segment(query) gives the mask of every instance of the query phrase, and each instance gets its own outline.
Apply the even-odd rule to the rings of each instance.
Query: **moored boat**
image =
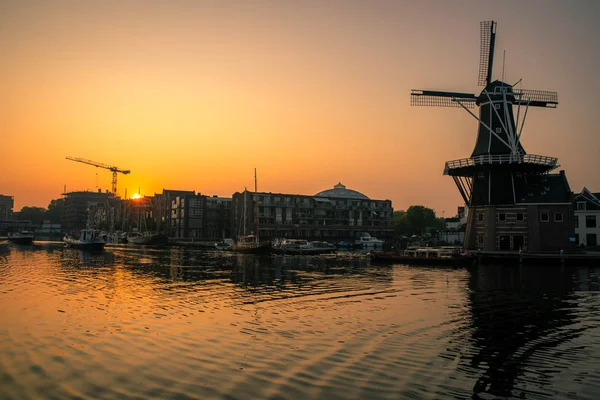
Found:
[[[309,254],[328,254],[335,253],[337,248],[333,245],[327,242],[319,241],[312,241],[312,243],[311,241],[306,249],[309,251]]]
[[[256,235],[252,234],[248,235],[246,233],[246,220],[247,212],[246,208],[247,204],[247,189],[244,192],[243,219],[243,234],[237,237],[237,240],[231,245],[231,250],[238,253],[253,254],[268,254],[272,251],[271,242],[260,242],[258,232],[260,232],[259,227],[259,221],[258,214],[259,216],[258,203],[255,197],[254,204],[254,210]],[[256,196],[257,190],[257,183],[256,168],[255,171],[255,184],[254,193]]]
[[[307,246],[309,241],[302,239],[275,239],[272,245],[272,252],[278,254],[299,254],[301,246]]]
[[[259,243],[257,237],[253,235],[247,235],[238,237],[236,242],[231,245],[231,250],[238,253],[251,254],[269,254],[271,251],[271,245],[269,242],[263,243]]]
[[[335,253],[336,249],[334,246],[326,242],[317,241],[309,242],[307,240],[299,239],[286,239],[277,242],[273,247],[272,251],[279,254],[302,255],[314,255]]]
[[[169,245],[169,238],[165,234],[157,232],[144,232],[142,233],[134,233],[127,236],[127,243],[138,246],[153,247],[164,247]]]
[[[70,234],[66,234],[63,238],[63,240],[68,248],[69,247],[87,250],[100,250],[104,249],[106,242],[102,239],[98,230],[90,229],[82,229],[78,237],[71,236]]]
[[[218,242],[214,244],[214,245],[217,250],[224,250],[222,251],[232,250],[232,247],[234,243],[234,240],[230,238],[225,238]]]
[[[354,247],[353,242],[343,240],[336,243],[337,248],[339,248],[345,250],[352,250]]]
[[[382,248],[384,243],[383,241],[374,237],[367,233],[363,233],[362,235],[355,240],[354,245],[355,247],[364,249],[375,248]]]
[[[476,264],[477,260],[477,255],[462,253],[455,248],[445,247],[441,248],[422,248],[410,249],[401,253],[383,252],[379,252],[371,251],[369,254],[371,261],[375,263],[379,262],[398,263],[412,265],[455,266],[467,266]]]
[[[8,241],[17,244],[32,244],[34,239],[34,232],[25,230],[21,231],[15,232],[10,232],[8,235]]]
[[[114,231],[116,232],[108,233],[101,233],[101,237],[107,244],[114,245],[123,244],[127,244],[128,240],[127,239],[127,233],[120,231]]]

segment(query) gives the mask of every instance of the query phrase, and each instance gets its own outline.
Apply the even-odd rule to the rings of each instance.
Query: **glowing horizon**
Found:
[[[360,1],[276,3],[270,2],[161,2],[141,7],[133,3],[109,2],[96,3],[25,1],[4,3],[0,15],[0,41],[6,58],[0,67],[0,86],[8,99],[0,114],[4,160],[0,181],[0,193],[15,197],[15,212],[25,205],[47,207],[51,199],[59,198],[63,190],[111,190],[111,172],[64,160],[65,155],[73,155],[132,170],[130,175],[118,175],[117,195],[152,195],[166,189],[194,190],[198,193],[228,197],[235,192],[254,187],[253,170],[258,169],[258,191],[313,195],[340,182],[374,199],[391,199],[396,211],[418,203],[450,216],[463,202],[451,178],[442,175],[445,161],[468,157],[475,143],[477,124],[464,110],[409,106],[410,89],[435,89],[475,93],[479,56],[479,21],[494,19],[498,22],[494,77],[513,82],[523,78],[523,88],[558,91],[560,104],[556,110],[530,110],[522,139],[526,152],[558,157],[574,192],[585,186],[600,191],[598,147],[600,140],[595,133],[595,72],[600,66],[599,46],[600,30],[594,19],[599,5],[591,1],[571,5],[560,2],[532,2],[516,5],[465,1],[459,6],[442,1],[411,3],[379,1],[368,5]],[[501,71],[503,49],[506,53],[505,70]]]

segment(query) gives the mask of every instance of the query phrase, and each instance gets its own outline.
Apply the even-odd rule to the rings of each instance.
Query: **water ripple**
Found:
[[[0,256],[0,398],[106,398],[211,398],[232,399],[267,398],[386,399],[409,398],[595,398],[600,388],[600,270],[596,268],[538,268],[482,267],[475,269],[445,269],[371,265],[364,256],[291,257],[281,256],[262,258],[214,252],[115,248],[96,255],[46,244],[27,248],[9,247]]]

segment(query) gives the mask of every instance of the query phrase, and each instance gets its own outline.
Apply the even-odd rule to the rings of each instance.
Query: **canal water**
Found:
[[[503,398],[536,399],[562,398],[597,399],[600,392],[600,268],[518,267],[481,266],[471,269],[371,265],[367,257],[351,253],[315,257],[253,256],[179,249],[162,250],[110,249],[96,255],[47,243],[30,247],[3,246],[0,250],[0,399],[119,399],[124,398],[187,399],[354,399]]]

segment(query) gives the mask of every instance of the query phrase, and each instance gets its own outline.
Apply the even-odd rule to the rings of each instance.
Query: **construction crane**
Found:
[[[66,159],[73,161],[82,163],[94,166],[100,168],[108,169],[113,172],[112,181],[112,193],[116,195],[117,191],[117,173],[121,173],[125,175],[130,173],[130,170],[124,170],[117,167],[104,164],[85,159],[73,157],[66,157]]]

